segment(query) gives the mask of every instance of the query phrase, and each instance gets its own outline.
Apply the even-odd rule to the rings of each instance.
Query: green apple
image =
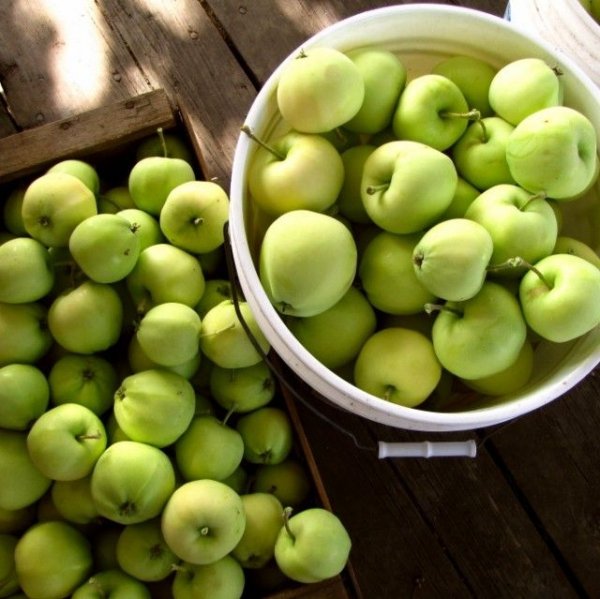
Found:
[[[50,368],[48,375],[51,402],[55,405],[70,403],[81,404],[100,416],[107,412],[113,405],[114,394],[118,386],[118,376],[115,366],[106,358],[99,355],[83,355],[67,353],[54,362]]]
[[[75,480],[63,481],[54,481],[50,490],[52,502],[59,513],[67,522],[84,525],[97,523],[100,519],[98,511],[94,503],[91,491],[91,474]]]
[[[16,236],[22,236],[27,234],[23,221],[22,212],[22,204],[26,188],[26,184],[19,184],[8,193],[4,200],[2,208],[2,214],[4,226],[8,232]]]
[[[457,218],[443,221],[433,226],[425,232],[416,245],[412,254],[415,273],[419,281],[436,297],[453,301],[462,301],[474,296],[482,287],[487,275],[487,269],[494,250],[493,240],[487,229],[476,221],[465,218]]]
[[[490,396],[501,396],[513,393],[519,390],[529,381],[533,372],[534,362],[534,358],[533,347],[530,341],[526,340],[515,361],[505,369],[495,374],[480,379],[466,380],[462,381],[468,387],[482,394]]]
[[[143,316],[136,329],[136,337],[143,351],[152,361],[163,366],[174,366],[191,360],[198,354],[200,346],[200,333],[202,322],[197,312],[190,306],[177,302],[168,302],[156,305],[149,309]]]
[[[474,200],[482,192],[460,176],[459,175],[455,193],[450,204],[442,214],[440,215],[439,220],[440,221],[452,218],[463,218],[467,209]]]
[[[404,234],[418,232],[433,224],[451,203],[456,190],[458,176],[454,165],[450,157],[434,148],[415,141],[401,140],[386,143],[380,146],[369,156],[364,165],[361,187],[361,196],[366,211],[374,223],[383,229],[393,233]],[[415,197],[420,198],[417,203]]]
[[[209,310],[202,320],[200,346],[202,353],[213,363],[223,368],[242,368],[251,366],[260,362],[269,350],[270,344],[260,329],[247,302],[243,301],[238,302],[237,306],[242,319],[253,338],[254,343],[250,338],[236,311],[236,306],[233,300],[225,300]],[[260,349],[260,353],[255,346],[255,342]]]
[[[259,146],[252,158],[248,174],[248,185],[253,202],[267,214],[277,216],[292,210],[307,209],[319,212],[327,210],[333,205],[342,187],[344,179],[344,166],[338,150],[325,137],[292,131],[277,137],[267,144],[253,134],[249,129],[243,129]]]
[[[309,496],[312,486],[306,467],[299,461],[291,456],[277,464],[262,464],[257,466],[252,481],[252,491],[256,493],[271,493],[277,497],[282,505],[296,508],[301,505]]]
[[[174,188],[183,183],[195,180],[195,174],[191,165],[186,161],[179,158],[172,158],[164,156],[150,156],[141,159],[135,163],[129,174],[128,181],[128,188],[133,201],[136,207],[152,215],[158,216],[169,194]]]
[[[562,104],[563,96],[563,88],[558,68],[553,68],[543,59],[531,57],[527,57],[510,62],[499,69],[490,84],[489,91],[489,103],[496,114],[513,125],[517,125],[526,117],[540,110]]]
[[[209,384],[212,398],[219,405],[229,411],[231,410],[237,413],[245,413],[266,405],[274,398],[276,389],[274,376],[265,361],[261,361],[249,367],[229,369],[215,365],[211,370]]]
[[[427,73],[416,77],[408,82],[400,97],[392,121],[393,132],[398,139],[419,142],[440,151],[446,150],[456,142],[464,132],[470,120],[479,118],[479,111],[470,111],[466,99],[458,86],[450,79],[444,76],[432,73]]]
[[[13,363],[0,367],[0,428],[21,431],[27,430],[36,419],[47,410],[50,397],[50,388],[48,380],[43,372],[34,365]]]
[[[224,483],[231,487],[235,491],[239,494],[246,492],[248,490],[249,482],[249,474],[246,469],[244,465],[240,465],[234,471],[231,475],[221,480]]]
[[[356,357],[366,339],[374,333],[377,323],[375,311],[366,296],[355,287],[350,287],[346,294],[332,307],[316,315],[302,318],[288,318],[286,322],[289,329],[300,342],[317,360],[330,369],[334,369],[348,363]]]
[[[469,125],[465,132],[452,148],[451,155],[459,175],[477,188],[483,190],[499,184],[508,183],[514,183],[506,158],[506,146],[509,137],[515,127],[499,117],[491,116],[480,120]]]
[[[151,595],[149,590],[143,582],[117,569],[96,572],[84,583],[77,588],[71,596],[71,599],[94,599],[115,598],[120,597],[130,599],[151,599]]]
[[[323,508],[315,507],[301,511],[289,518],[290,509],[286,509],[285,526],[281,529],[275,545],[274,556],[279,567],[290,579],[303,583],[312,583],[331,578],[341,573],[347,564],[352,544],[351,538],[340,519],[330,511]]]
[[[435,388],[440,380],[442,369],[430,339],[421,333],[413,330],[395,327],[380,329],[365,342],[356,360],[354,367],[354,383],[359,389],[390,402],[408,407],[414,407],[423,402]],[[417,371],[419,376],[414,376]]]
[[[138,208],[133,207],[120,210],[116,214],[128,220],[131,225],[136,227],[136,231],[140,244],[140,252],[152,245],[165,242],[165,238],[161,230],[158,218]]]
[[[274,556],[274,546],[283,524],[283,506],[277,497],[270,493],[255,492],[241,495],[242,502],[245,514],[246,524],[242,537],[231,553],[244,568],[256,569],[265,566]]]
[[[173,599],[195,599],[201,597],[210,597],[210,599],[238,599],[243,596],[245,584],[245,573],[241,565],[232,556],[226,555],[220,559],[208,564],[201,564],[184,563],[176,568],[172,586]]]
[[[289,416],[285,410],[272,406],[265,406],[242,416],[237,421],[236,428],[243,438],[244,446],[244,459],[253,464],[274,464],[282,462],[289,456],[293,445],[293,430]]]
[[[577,239],[568,236],[558,235],[553,252],[553,254],[568,254],[575,255],[587,260],[591,263],[600,268],[600,256],[588,245]]]
[[[193,165],[195,161],[194,157],[185,140],[179,134],[166,132],[162,128],[158,128],[155,134],[141,141],[136,150],[136,159],[140,160],[147,157],[154,156],[163,156],[182,159]]]
[[[417,234],[407,235],[398,235],[385,231],[379,231],[368,244],[364,250],[359,266],[359,277],[363,291],[373,307],[383,312],[393,314],[412,314],[422,312],[424,304],[434,301],[435,297],[418,279],[412,263],[412,255],[421,235]]]
[[[33,463],[48,479],[68,481],[82,478],[91,472],[96,462],[107,446],[106,430],[103,423],[97,415],[85,406],[71,403],[53,407],[40,416],[33,424],[27,435],[27,448]]]
[[[15,550],[18,540],[17,536],[6,534],[0,534],[0,597],[12,597],[14,593],[20,590],[20,586],[15,569],[15,561],[14,556]]]
[[[357,250],[352,234],[347,227],[334,217],[306,210],[294,210],[279,217],[268,227],[261,246],[259,260],[259,276],[267,296],[278,311],[285,315],[298,316],[312,316],[330,308],[342,298],[350,287],[356,274]]]
[[[343,125],[348,130],[366,134],[374,134],[382,131],[389,126],[401,93],[406,83],[407,73],[406,67],[396,55],[390,51],[371,46],[350,50],[346,54],[358,68],[364,80],[364,97],[360,108],[356,115]]]
[[[365,84],[362,73],[356,64],[342,52],[333,48],[323,47],[315,47],[299,51],[297,55],[288,59],[282,66],[276,92],[277,104],[282,116],[295,130],[308,133],[317,133],[330,131],[346,123],[356,115],[362,106],[365,93]]]
[[[493,112],[488,99],[490,84],[497,72],[496,68],[482,59],[467,55],[454,55],[441,60],[431,69],[432,73],[444,76],[453,81],[459,88],[463,94],[469,107],[478,110],[482,117],[492,116]]]
[[[509,169],[516,183],[532,193],[543,193],[548,197],[558,200],[568,201],[587,189],[598,175],[597,139],[594,125],[583,113],[565,106],[556,106],[537,111],[524,119],[517,125],[507,141],[506,154]]]
[[[91,279],[99,283],[112,283],[124,279],[134,267],[140,252],[140,243],[135,225],[131,225],[128,220],[117,214],[98,214],[84,220],[75,227],[69,239],[69,250],[73,258],[85,274]]]
[[[35,178],[27,188],[23,199],[22,210],[23,222],[27,233],[48,247],[64,247],[68,245],[69,238],[74,228],[85,219],[97,213],[96,199],[93,192],[75,176],[65,173],[48,173]]]
[[[223,227],[228,218],[229,197],[222,187],[211,181],[190,181],[179,185],[170,192],[160,212],[159,221],[161,230],[170,243],[192,253],[205,253],[215,250],[223,244],[224,240]]]
[[[513,293],[498,283],[487,281],[475,296],[462,302],[447,302],[439,308],[432,330],[432,339],[435,352],[442,366],[451,373],[463,379],[480,379],[501,372],[515,362],[526,339],[527,329],[519,303]]]
[[[49,173],[66,173],[75,176],[91,190],[96,197],[100,194],[100,178],[97,171],[93,165],[88,162],[78,159],[64,159],[51,166],[46,172]]]
[[[46,354],[52,343],[52,337],[47,325],[47,310],[44,305],[38,302],[32,302],[23,304],[12,304],[0,303],[0,366],[16,363],[34,363]]]
[[[51,486],[52,481],[40,472],[31,459],[27,447],[27,433],[18,431],[0,430],[0,507],[4,510],[18,510],[30,506],[40,499]]]
[[[120,211],[130,209],[136,209],[127,186],[125,185],[121,185],[105,190],[97,199],[99,213],[114,214]]]
[[[238,431],[211,415],[194,417],[188,428],[177,440],[174,447],[176,464],[182,476],[186,481],[201,479],[223,480],[229,476],[240,466],[244,453],[244,443],[242,437]]]
[[[17,237],[0,244],[0,302],[13,303],[24,303],[38,301],[48,294],[53,287],[55,278],[51,257],[47,249],[41,242],[29,237]]]
[[[162,512],[161,525],[165,540],[170,549],[182,560],[200,565],[213,563],[229,554],[241,539],[245,526],[245,514],[242,501],[239,495],[224,483],[208,479],[202,479],[184,483],[173,492]]]
[[[32,599],[57,599],[71,595],[90,573],[92,568],[92,554],[90,544],[86,537],[72,525],[59,521],[49,521],[34,525],[21,536],[15,548],[15,566],[20,585],[25,594]]]
[[[556,242],[558,227],[555,214],[548,202],[544,198],[530,193],[515,184],[500,184],[481,193],[471,204],[465,214],[465,218],[478,223],[487,230],[493,241],[493,252],[490,260],[491,266],[501,265],[512,258],[518,256],[528,261],[534,262],[551,253]],[[509,276],[518,276],[523,273],[523,269],[498,270],[498,274],[505,274]]]
[[[48,311],[48,327],[55,341],[69,352],[83,354],[90,354],[108,349],[117,343],[120,337],[123,318],[123,307],[119,294],[112,285],[87,280],[76,287],[65,290],[53,300]]]
[[[141,581],[150,582],[162,580],[168,577],[173,572],[173,567],[179,560],[166,544],[161,529],[161,521],[158,517],[146,521],[125,526],[120,533],[116,545],[116,557],[119,567],[126,573]]]
[[[218,278],[208,278],[205,283],[204,291],[195,306],[195,308],[202,319],[210,309],[223,301],[232,299],[231,283],[228,279]]]
[[[110,521],[125,525],[139,523],[159,516],[175,489],[176,482],[174,468],[168,456],[160,449],[147,444],[133,441],[119,441],[107,447],[98,460],[92,472],[91,489],[93,499],[99,513]]]
[[[522,278],[519,288],[519,297],[525,319],[530,328],[543,338],[559,343],[569,341],[587,333],[600,323],[600,270],[588,261],[575,255],[565,254],[553,254],[542,259],[534,264]]]
[[[197,257],[182,249],[166,243],[157,243],[142,250],[133,269],[126,278],[126,285],[138,312],[143,314],[151,307],[162,303],[177,302],[192,307],[196,306],[204,294],[206,283],[201,265]]]
[[[370,224],[371,220],[366,211],[363,204],[361,194],[361,189],[362,175],[365,162],[375,149],[376,146],[368,144],[360,144],[349,148],[342,153],[341,156],[343,162],[345,175],[343,184],[337,198],[336,204],[340,214],[352,222],[362,224]]]
[[[193,418],[195,407],[195,394],[191,383],[181,375],[162,369],[151,369],[127,376],[116,391],[113,410],[118,424],[127,436],[133,440],[161,447],[165,447],[175,442],[189,426]]]

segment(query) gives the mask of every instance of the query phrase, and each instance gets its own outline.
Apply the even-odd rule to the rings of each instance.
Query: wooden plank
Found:
[[[101,152],[153,133],[158,127],[169,128],[175,125],[176,119],[172,108],[166,95],[161,89],[93,110],[55,122],[31,129],[0,139],[0,182],[5,182],[19,177],[64,158],[77,157],[93,148],[94,152]]]
[[[208,171],[219,179],[223,187],[228,187],[234,150],[239,136],[239,129],[255,95],[255,89],[208,15],[197,0],[150,0],[127,1],[105,0],[102,4],[105,17],[113,30],[120,37],[135,56],[137,63],[152,86],[163,86],[189,118],[193,134],[202,152]]]

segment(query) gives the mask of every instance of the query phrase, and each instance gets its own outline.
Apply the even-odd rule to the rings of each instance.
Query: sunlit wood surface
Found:
[[[350,439],[300,406],[302,418],[332,505],[347,526],[354,542],[352,561],[358,595],[368,599],[449,598],[539,598],[600,597],[600,384],[597,371],[558,401],[513,422],[493,429],[440,435],[408,432],[370,423],[321,403],[318,409],[350,431],[365,445],[374,446],[377,440],[397,441],[475,438],[479,445],[477,458],[378,460],[374,451],[358,450]],[[174,102],[186,110],[211,175],[228,187],[233,152],[244,117],[262,83],[289,52],[316,31],[342,18],[393,2],[358,0],[10,0],[0,0],[0,82],[4,92],[0,115],[0,137],[162,87]],[[503,16],[505,1],[451,2]]]

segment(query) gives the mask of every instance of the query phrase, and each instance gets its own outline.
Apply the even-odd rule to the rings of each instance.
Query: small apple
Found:
[[[470,205],[478,195],[480,195],[481,191],[461,177],[459,175],[455,193],[450,204],[444,212],[439,216],[439,222],[452,218],[461,218],[465,216],[466,211]]]
[[[204,291],[195,306],[195,308],[201,318],[204,318],[206,314],[210,309],[223,301],[232,299],[231,283],[228,279],[218,278],[210,278],[206,280]]]
[[[173,492],[162,512],[161,521],[162,531],[167,545],[181,560],[200,565],[213,563],[229,554],[241,539],[245,526],[245,514],[242,501],[239,495],[224,483],[208,479],[202,479],[184,483]]]
[[[119,441],[107,447],[98,460],[92,472],[91,489],[93,499],[99,514],[113,522],[125,525],[146,521],[158,516],[173,493],[176,484],[174,468],[168,456],[160,449],[147,444],[133,441]]]
[[[5,227],[8,232],[16,236],[28,235],[23,222],[22,211],[22,204],[26,188],[25,184],[17,185],[8,193],[3,203],[2,212],[3,222]]]
[[[600,268],[600,256],[588,245],[577,239],[567,236],[560,235],[557,238],[553,253],[554,254],[569,254],[578,256],[585,259],[599,268]]]
[[[352,544],[349,534],[338,517],[330,511],[323,508],[312,508],[303,510],[290,517],[291,509],[285,508],[284,524],[276,541],[274,555],[279,568],[291,579],[303,583],[312,583],[328,579],[341,573],[348,561]]]
[[[162,128],[158,128],[155,134],[141,141],[136,150],[136,159],[140,160],[147,157],[154,156],[163,156],[185,160],[191,164],[195,162],[193,155],[184,139],[178,134],[170,132],[165,132]]]
[[[96,523],[100,520],[100,516],[94,503],[91,491],[91,473],[86,476],[75,480],[63,481],[54,481],[50,491],[52,502],[60,515],[68,522],[82,525]]]
[[[143,582],[117,569],[110,569],[112,570],[98,571],[88,578],[88,580],[76,589],[71,596],[71,599],[103,599],[106,597],[121,597],[129,599],[151,599],[151,595],[149,590]]]
[[[306,210],[294,210],[279,217],[268,227],[261,246],[259,261],[259,277],[268,297],[278,311],[285,315],[298,316],[311,316],[330,308],[343,297],[353,282],[357,264],[357,249],[352,235],[346,226],[332,216]]]
[[[22,210],[23,222],[27,233],[48,247],[64,247],[68,245],[69,238],[74,228],[85,219],[97,213],[96,199],[93,192],[75,176],[65,173],[47,173],[33,180],[27,188],[23,199]]]
[[[173,599],[196,599],[200,597],[210,597],[210,599],[238,599],[243,596],[245,584],[245,573],[241,565],[232,556],[226,555],[220,559],[208,564],[200,564],[184,563],[176,567],[172,587]]]
[[[396,327],[380,329],[365,342],[356,360],[354,367],[354,383],[360,389],[384,400],[408,407],[414,407],[423,402],[437,386],[441,376],[442,368],[429,338],[417,331]],[[416,372],[420,373],[418,377],[413,376]]]
[[[27,446],[32,462],[46,476],[54,480],[68,481],[82,478],[91,472],[96,462],[106,447],[107,439],[104,425],[98,416],[85,406],[71,403],[53,407],[40,416],[33,424],[27,435]]]
[[[38,301],[48,294],[53,287],[55,279],[51,257],[47,249],[41,242],[29,237],[17,237],[0,244],[0,302],[11,303],[25,303]]]
[[[257,466],[254,475],[251,488],[253,492],[271,493],[277,497],[284,506],[298,507],[307,499],[311,490],[311,482],[307,471],[304,465],[292,456],[277,464],[262,464]]]
[[[98,213],[113,214],[117,213],[120,211],[130,209],[135,207],[127,186],[121,185],[106,190],[99,196],[97,201],[98,205]]]
[[[223,226],[228,219],[229,198],[222,187],[211,181],[190,181],[179,185],[170,192],[160,212],[159,221],[162,232],[171,244],[193,253],[205,253],[215,250],[223,244],[224,240]]]
[[[337,198],[336,204],[340,214],[352,222],[362,224],[370,224],[371,220],[364,207],[361,195],[361,185],[364,165],[367,159],[377,147],[369,144],[360,144],[349,148],[341,154],[345,174],[343,184]]]
[[[100,179],[97,171],[93,165],[88,162],[78,159],[64,159],[52,165],[46,172],[49,173],[66,173],[76,177],[90,189],[96,197],[100,194]]]
[[[47,410],[50,396],[50,389],[48,380],[42,371],[34,365],[13,363],[0,367],[0,428],[21,431],[27,430],[36,419]]]
[[[317,47],[303,50],[283,64],[277,88],[277,105],[283,117],[295,130],[308,133],[320,133],[330,131],[346,123],[356,115],[362,106],[365,93],[365,83],[360,70],[352,60],[342,52],[333,48],[323,47]]]
[[[133,207],[120,210],[116,214],[124,218],[134,227],[136,227],[136,231],[140,244],[140,252],[149,246],[165,242],[165,238],[160,228],[159,220],[154,216],[138,208]]]

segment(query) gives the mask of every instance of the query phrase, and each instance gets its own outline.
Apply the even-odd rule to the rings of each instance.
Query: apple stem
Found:
[[[241,126],[241,131],[245,133],[251,139],[268,151],[280,160],[285,160],[285,155],[279,152],[262,140],[256,136],[250,127],[246,125]]]
[[[480,126],[482,130],[482,141],[483,143],[487,143],[489,139],[487,129],[485,124],[483,120],[481,119],[477,119],[476,121]]]
[[[513,257],[503,262],[496,264],[487,266],[486,270],[492,273],[499,272],[505,270],[509,270],[517,268],[523,265],[523,259],[520,257]]]
[[[208,337],[213,335],[217,335],[221,333],[232,329],[235,328],[236,324],[235,323],[231,323],[221,329],[207,333],[206,332],[202,332],[200,333],[200,337]]]
[[[101,435],[100,431],[95,432],[97,433],[91,434],[85,434],[79,435],[75,438],[79,441],[91,440],[100,439],[102,435]]]
[[[540,199],[544,200],[547,198],[547,194],[544,192],[538,192],[534,194],[533,194],[529,197],[524,205],[520,207],[520,211],[524,211],[527,206],[533,201]]]
[[[481,121],[481,112],[477,109],[471,109],[470,111],[464,112],[443,111],[439,114],[443,118],[461,118],[474,121]]]
[[[296,541],[296,537],[292,532],[289,526],[289,520],[291,515],[293,511],[292,507],[289,506],[284,508],[283,513],[283,524],[286,531],[294,544]]]
[[[383,400],[390,401],[393,394],[396,389],[393,385],[387,385],[383,396]]]
[[[163,129],[164,128],[161,127],[157,128],[157,133],[159,137],[161,144],[161,145],[163,152],[163,156],[168,158],[168,154],[167,147],[164,135]]]
[[[388,183],[384,183],[377,185],[371,185],[366,188],[366,192],[368,195],[372,195],[379,191],[384,191],[388,189],[390,185],[389,182]]]
[[[442,304],[426,303],[424,306],[424,310],[427,314],[431,314],[434,312],[443,312],[441,311],[449,312],[458,316],[463,316],[463,313],[459,310],[455,308],[450,307],[446,304]]]
[[[545,278],[539,269],[538,269],[532,264],[524,259],[520,257],[516,257],[516,258],[511,259],[515,261],[515,266],[522,266],[531,271],[535,273],[548,289],[551,289],[552,287]]]
[[[210,530],[208,526],[204,526],[200,528],[198,532],[203,536],[208,536],[210,532]]]
[[[229,419],[232,415],[234,413],[237,411],[237,403],[233,403],[231,407],[226,414],[223,419],[222,422],[223,425],[227,425],[227,423]]]

